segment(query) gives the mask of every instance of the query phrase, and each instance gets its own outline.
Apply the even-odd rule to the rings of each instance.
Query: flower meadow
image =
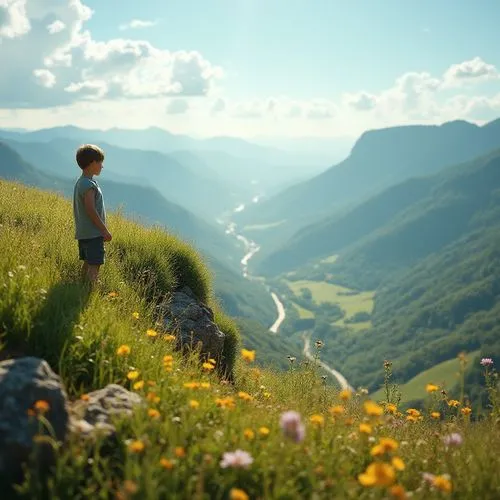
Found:
[[[496,359],[467,359],[467,354],[459,354],[461,389],[458,397],[430,379],[425,387],[427,398],[417,407],[403,407],[390,360],[380,362],[386,376],[384,399],[374,400],[365,389],[339,390],[315,362],[293,357],[286,372],[259,363],[259,353],[240,340],[230,319],[221,312],[212,294],[209,274],[195,251],[156,228],[145,228],[113,214],[111,222],[120,252],[110,246],[100,283],[90,293],[77,284],[79,268],[71,238],[70,205],[58,196],[2,182],[0,186],[0,323],[3,327],[0,352],[7,359],[12,352],[43,357],[61,377],[72,405],[88,401],[90,393],[113,382],[142,397],[131,416],[114,416],[115,434],[95,433],[90,440],[75,430],[64,444],[53,439],[47,426],[53,410],[47,401],[34,401],[28,415],[40,423],[33,447],[50,444],[56,459],[48,474],[41,475],[36,459],[27,464],[24,480],[13,487],[13,498],[88,499],[315,499],[495,499],[500,498],[500,410]],[[232,341],[231,364],[220,371],[221,360],[202,356],[195,350],[183,352],[176,349],[177,332],[165,329],[154,304],[157,292],[189,283],[200,298],[215,308],[215,320]],[[482,369],[489,405],[480,411],[469,404],[463,366],[476,362]],[[145,266],[156,273],[155,286],[143,278]],[[321,357],[322,342],[315,343],[317,361]],[[233,377],[224,377],[230,365]]]

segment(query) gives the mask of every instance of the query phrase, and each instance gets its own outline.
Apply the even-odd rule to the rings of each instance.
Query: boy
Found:
[[[75,237],[78,241],[79,253],[79,258],[84,261],[82,268],[82,280],[87,279],[92,285],[96,282],[100,266],[104,263],[105,257],[104,242],[111,241],[112,237],[106,226],[106,215],[102,192],[98,184],[92,177],[99,175],[103,167],[104,153],[102,149],[95,145],[87,144],[79,147],[76,153],[76,161],[82,172],[74,187],[73,202],[73,211],[75,226]]]

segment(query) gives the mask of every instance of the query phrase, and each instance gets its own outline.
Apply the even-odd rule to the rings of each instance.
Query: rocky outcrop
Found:
[[[219,361],[222,357],[225,335],[218,327],[215,322],[213,311],[206,305],[198,301],[191,289],[184,286],[181,290],[174,293],[165,309],[164,324],[167,330],[176,334],[178,343],[181,347],[199,348],[203,357],[210,357]]]
[[[21,464],[28,459],[33,449],[37,451],[37,463],[47,466],[52,462],[52,447],[46,440],[40,439],[40,436],[51,436],[59,442],[64,442],[69,428],[69,419],[67,395],[59,377],[51,369],[47,362],[35,357],[24,357],[0,362],[0,476],[8,477],[17,480],[22,473]],[[34,446],[35,440],[39,446]]]

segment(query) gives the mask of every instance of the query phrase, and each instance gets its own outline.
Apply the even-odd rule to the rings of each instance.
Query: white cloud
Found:
[[[360,111],[371,110],[376,106],[377,102],[377,97],[374,95],[363,91],[358,93],[350,94],[345,94],[343,99],[344,103],[356,110]]]
[[[472,58],[474,59],[451,65],[445,73],[443,77],[443,86],[448,87],[457,87],[469,83],[476,83],[479,81],[491,80],[500,78],[500,74],[497,68],[492,64],[487,63],[479,57]]]
[[[183,114],[187,112],[189,108],[189,106],[188,102],[184,99],[172,99],[168,104],[166,110],[167,114]]]
[[[213,102],[211,109],[211,113],[214,114],[221,113],[225,111],[226,107],[226,102],[223,98],[218,98],[217,100]]]
[[[133,19],[128,23],[123,24],[119,26],[119,30],[125,31],[131,29],[142,29],[152,27],[158,24],[158,21],[144,20],[137,19]]]
[[[206,59],[197,51],[170,51],[156,48],[147,41],[122,39],[99,41],[94,40],[90,31],[84,29],[85,22],[91,18],[93,12],[80,0],[0,0],[0,65],[2,72],[0,83],[0,107],[9,108],[28,107],[32,108],[67,105],[82,99],[94,99],[143,98],[169,96],[202,96],[209,93],[215,81],[223,77],[223,70]],[[33,78],[35,69],[38,76]]]

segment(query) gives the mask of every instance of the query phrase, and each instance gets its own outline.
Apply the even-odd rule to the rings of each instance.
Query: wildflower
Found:
[[[155,394],[157,393],[151,391],[146,395],[146,399],[151,402],[156,403],[156,404],[160,402],[160,397]]]
[[[452,484],[450,480],[447,475],[437,475],[439,476],[435,476],[434,481],[433,479],[432,485],[437,489],[446,493],[450,493],[452,490]]]
[[[176,447],[174,451],[176,457],[180,458],[184,458],[186,455],[185,449],[182,447]]]
[[[371,453],[372,456],[379,456],[396,450],[399,445],[397,441],[391,438],[380,438],[378,444],[372,448]]]
[[[460,406],[461,403],[457,400],[449,400],[448,402],[448,406],[451,407],[456,407]]]
[[[291,356],[287,356],[287,357],[291,364],[292,364],[296,361],[296,357]]]
[[[129,372],[128,371],[127,378],[132,381],[138,378],[139,376],[139,371],[135,370],[133,370]]]
[[[391,414],[393,415],[397,413],[397,407],[395,404],[391,403],[387,403],[385,406],[386,411]]]
[[[133,312],[132,315],[133,318],[135,319],[139,319],[139,312]]]
[[[225,452],[221,461],[220,462],[220,467],[225,468],[231,467],[232,468],[248,468],[253,462],[253,458],[248,452],[238,449],[233,452]]]
[[[349,400],[352,396],[352,391],[351,391],[347,389],[343,389],[345,390],[340,391],[339,396],[340,399],[344,401],[345,401]]]
[[[288,437],[296,442],[300,442],[304,439],[305,435],[305,428],[301,420],[300,414],[294,411],[287,411],[281,415],[280,420],[280,425],[284,434]]]
[[[369,400],[370,401],[365,401],[364,406],[364,410],[367,415],[372,416],[381,416],[383,413],[383,409],[381,406],[374,402]]]
[[[311,416],[310,419],[311,424],[317,427],[322,427],[324,424],[324,418],[323,416],[318,414],[315,414]]]
[[[125,491],[130,494],[133,495],[139,490],[138,484],[131,480],[125,480],[123,484],[124,488]]]
[[[217,398],[215,401],[217,406],[220,407],[224,409],[234,409],[235,405],[234,398],[230,397],[225,397],[227,398]]]
[[[492,366],[494,363],[492,358],[482,358],[480,363],[483,367]]]
[[[470,407],[465,407],[461,409],[461,413],[465,416],[467,416],[471,414],[472,410]]]
[[[261,426],[258,431],[261,436],[263,437],[267,437],[270,433],[270,429],[264,426]]]
[[[117,355],[120,356],[125,356],[130,354],[131,350],[131,349],[128,345],[124,344],[124,345],[119,346],[116,352]]]
[[[393,498],[397,499],[398,500],[405,500],[408,498],[405,490],[403,486],[399,485],[393,485],[389,490],[389,492]]]
[[[251,395],[243,391],[239,391],[238,394],[239,398],[244,400],[245,401],[250,401],[254,399]]]
[[[375,486],[388,486],[392,485],[395,480],[395,472],[394,468],[390,465],[385,463],[380,462],[376,462],[369,465],[364,473],[360,474],[358,477],[359,482],[364,486],[368,487]]]
[[[255,350],[251,350],[243,349],[242,348],[241,353],[243,360],[249,363],[254,361],[255,359]]]
[[[139,390],[143,388],[144,386],[144,381],[142,380],[140,381],[138,381],[133,384],[133,389],[135,390]]]
[[[48,402],[44,400],[37,400],[34,404],[34,406],[35,410],[41,414],[43,414],[49,411],[50,410],[50,406]]]
[[[422,416],[420,411],[413,408],[409,408],[406,413],[408,414],[406,418],[406,420],[412,422],[416,422],[423,419],[423,416]]]
[[[365,423],[361,423],[359,426],[359,432],[362,433],[366,434],[368,435],[372,433],[372,426],[369,424]]]
[[[432,393],[438,391],[439,389],[439,387],[437,385],[430,383],[426,385],[426,390],[428,393]]]
[[[80,399],[84,401],[88,401],[90,400],[90,396],[87,394],[82,394],[80,397]]]
[[[200,384],[200,388],[206,389],[210,388],[210,383],[208,382],[201,382]]]
[[[436,411],[432,411],[434,412],[430,412],[432,413],[430,414],[433,419],[439,419],[441,416],[440,412]]]
[[[195,389],[199,387],[201,385],[197,382],[187,382],[183,384],[184,388],[191,389]]]
[[[173,341],[177,338],[175,336],[171,334],[168,334],[163,336],[163,340],[169,342]]]
[[[116,291],[112,291],[108,293],[108,297],[110,298],[114,298],[118,297],[118,293]]]
[[[191,409],[195,409],[199,408],[200,404],[197,400],[190,400],[189,402],[189,406]]]
[[[250,498],[249,497],[244,490],[236,488],[231,488],[230,493],[229,500],[247,500]]]
[[[250,441],[254,439],[255,435],[254,431],[251,429],[248,428],[244,430],[243,434],[245,438],[246,439]]]
[[[147,336],[152,338],[157,336],[159,334],[153,329],[147,329],[146,334]]]
[[[266,392],[263,393],[263,397],[267,399],[269,399],[271,397],[271,393],[266,391]]]
[[[163,468],[167,470],[171,470],[173,469],[175,465],[174,462],[166,458],[161,458],[160,460],[160,464]]]
[[[160,417],[160,413],[157,409],[151,408],[149,409],[148,410],[148,416],[155,419]]]
[[[330,408],[329,411],[332,415],[333,416],[337,416],[342,414],[345,412],[345,408],[341,405],[337,405]]]
[[[403,471],[405,468],[405,464],[403,460],[399,457],[395,456],[397,457],[393,457],[391,461],[393,467],[398,471]]]
[[[207,362],[204,362],[202,366],[204,370],[210,371],[214,369],[215,367],[216,366],[211,363]]]
[[[443,441],[446,446],[459,446],[461,445],[463,441],[462,436],[458,433],[452,433],[448,435],[443,437]]]
[[[323,341],[319,340],[316,340],[315,343],[315,345],[317,349],[321,349],[324,345]]]
[[[128,447],[130,452],[137,453],[141,453],[144,451],[145,447],[144,443],[140,440],[135,440],[131,442]]]

